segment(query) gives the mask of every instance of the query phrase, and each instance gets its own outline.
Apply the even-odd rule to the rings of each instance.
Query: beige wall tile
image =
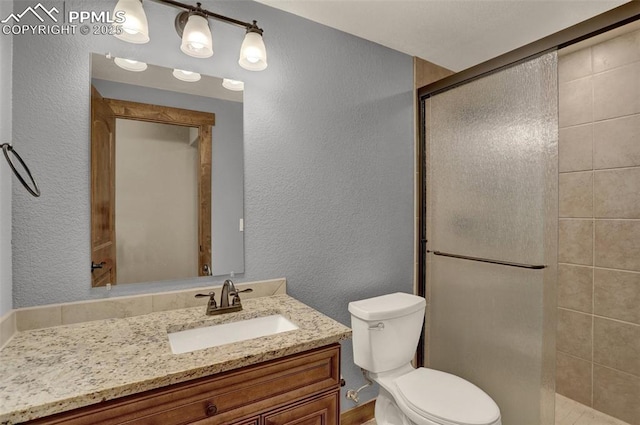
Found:
[[[559,308],[557,318],[557,339],[556,344],[559,351],[587,360],[591,361],[592,357],[592,316],[587,314],[580,313]]]
[[[561,307],[588,313],[592,313],[593,297],[592,299],[593,285],[593,268],[589,267],[569,265],[567,264],[558,264],[558,290],[557,294],[558,300],[558,307]]]
[[[597,73],[631,63],[640,60],[640,31],[634,31],[593,46],[592,48],[593,62],[593,70]]]
[[[16,320],[15,311],[12,310],[0,318],[0,349],[11,339],[17,330],[16,325]]]
[[[621,117],[627,115],[635,114],[640,112],[640,61],[635,63],[617,68],[613,70],[598,74],[593,77],[593,120],[600,120]]]
[[[559,197],[558,296],[556,386],[558,392],[595,408],[634,425],[640,425],[640,276],[640,269],[640,221],[634,221],[640,218],[640,31],[636,31],[559,58],[558,76],[560,84],[559,110]],[[586,422],[601,425],[597,416]],[[585,267],[594,264],[597,268]]]
[[[278,286],[274,292],[273,295],[276,295],[287,294],[287,288],[286,279],[280,279],[279,282]]]
[[[595,314],[624,321],[640,324],[640,273],[627,272],[604,269],[595,269],[594,282],[594,304]]]
[[[60,304],[54,305],[29,308],[24,308],[16,310],[16,317],[17,327],[19,331],[23,331],[58,326],[62,324],[62,308]]]
[[[128,297],[124,297],[98,301],[84,302],[65,304],[62,305],[62,324],[68,324],[113,318],[121,318],[147,314],[152,312],[152,295],[143,295],[145,296]]]
[[[558,59],[558,78],[560,83],[566,82],[581,78],[590,75],[592,72],[592,59],[591,48],[587,48],[565,55],[560,56]]]
[[[594,181],[594,207],[595,217],[600,218],[621,218],[640,219],[640,167],[623,169],[599,171],[595,172]]]
[[[121,297],[96,301],[90,301],[26,308],[15,310],[14,315],[17,331],[23,331],[94,320],[128,317],[150,313],[152,311],[160,311],[201,306],[206,307],[207,299],[193,297],[198,293],[207,293],[211,290],[216,291],[216,297],[220,297],[220,285],[215,286],[131,297]],[[254,292],[241,294],[243,299],[247,299],[280,294],[286,294],[286,278],[280,278],[268,280],[242,283],[235,284],[239,290],[252,288]],[[0,333],[0,342],[3,337]]]
[[[597,220],[595,232],[595,264],[599,267],[628,270],[636,271],[640,271],[640,221],[618,220]]]
[[[595,123],[593,126],[594,149],[593,160],[595,169],[623,167],[640,166],[640,115],[634,115]]]
[[[609,367],[628,373],[640,376],[640,325],[631,324],[597,317],[594,317],[594,362]]]
[[[592,367],[590,362],[565,354],[561,352],[557,352],[556,359],[556,392],[591,407],[592,383]]]
[[[592,154],[593,146],[593,128],[592,124],[588,124],[572,127],[564,128],[559,130],[559,172],[568,172],[590,170],[593,168]]]
[[[634,425],[640,424],[640,385],[640,377],[638,377],[613,370],[602,366],[594,365],[594,394],[593,407],[596,409]]]
[[[208,298],[195,298],[195,294],[202,293],[207,294],[213,290],[216,294],[216,299],[219,303],[222,285],[217,284],[214,286],[155,294],[152,297],[152,304],[153,311],[163,311],[201,306],[205,307],[208,302]],[[241,299],[248,299],[274,295],[279,294],[286,294],[286,279],[281,278],[279,279],[242,283],[237,283],[236,287],[240,290],[251,288],[253,292],[241,294]]]
[[[569,217],[578,218],[593,217],[593,172],[560,173],[559,177],[559,217]]]
[[[592,77],[588,77],[559,84],[559,125],[561,128],[591,122],[593,118],[592,103]]]
[[[593,259],[593,220],[569,219],[560,219],[558,225],[559,232],[558,261],[561,263],[566,263],[588,265],[592,265]]]
[[[156,294],[152,295],[152,310],[155,312],[160,311],[164,311],[201,306],[205,307],[208,302],[208,298],[196,298],[195,295],[201,293],[207,294],[212,291],[216,293],[218,298],[220,295],[220,286],[215,287],[201,288],[176,292]]]
[[[241,296],[242,299],[246,299],[270,296],[274,295],[278,293],[287,293],[278,291],[283,291],[283,285],[285,285],[285,279],[273,279],[273,280],[236,284],[237,288],[240,290],[249,288],[253,289],[253,292],[247,293],[243,293]]]

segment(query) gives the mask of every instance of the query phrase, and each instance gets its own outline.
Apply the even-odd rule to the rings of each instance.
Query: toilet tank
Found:
[[[415,354],[422,328],[426,303],[424,298],[414,295],[403,293],[395,293],[358,301],[350,302],[348,309],[351,314],[351,318],[354,360],[355,364],[366,370],[376,373],[392,370],[407,364],[412,360]]]

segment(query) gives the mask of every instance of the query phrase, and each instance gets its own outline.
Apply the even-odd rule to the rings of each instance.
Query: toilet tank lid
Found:
[[[414,295],[400,292],[371,298],[352,302],[349,303],[348,308],[349,312],[354,316],[366,321],[373,320],[382,320],[405,316],[425,308],[426,302],[424,298]]]

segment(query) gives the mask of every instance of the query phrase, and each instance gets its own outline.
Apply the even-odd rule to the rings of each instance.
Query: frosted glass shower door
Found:
[[[553,423],[555,308],[555,287],[557,223],[557,56],[550,53],[433,96],[425,101],[426,143],[428,148],[427,179],[427,228],[428,246],[427,275],[429,292],[428,339],[426,346],[428,366],[464,377],[486,391],[500,406],[504,425],[545,425]],[[448,254],[522,265],[540,266],[545,268],[527,268],[452,257]]]

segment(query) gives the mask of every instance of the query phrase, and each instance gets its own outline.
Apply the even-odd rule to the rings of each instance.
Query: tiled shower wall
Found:
[[[558,281],[557,392],[634,425],[640,425],[640,31],[635,31],[561,57],[559,64],[560,97],[559,172],[559,254]]]

